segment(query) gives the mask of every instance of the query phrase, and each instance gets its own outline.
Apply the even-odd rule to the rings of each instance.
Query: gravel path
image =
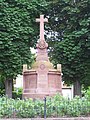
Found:
[[[90,117],[76,117],[74,118],[45,118],[47,119],[41,118],[13,118],[1,119],[0,120],[90,120]]]

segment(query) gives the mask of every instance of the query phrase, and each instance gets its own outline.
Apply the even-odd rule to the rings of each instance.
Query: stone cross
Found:
[[[40,40],[44,40],[44,22],[48,22],[48,19],[46,17],[44,20],[44,15],[40,15],[40,19],[38,18],[37,17],[36,22],[40,22]]]

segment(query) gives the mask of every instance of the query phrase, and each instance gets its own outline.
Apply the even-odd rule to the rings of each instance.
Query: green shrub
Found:
[[[22,88],[19,88],[15,89],[12,93],[12,98],[14,99],[18,98],[22,99]]]
[[[89,87],[86,92],[85,94],[86,98],[90,101],[90,87]]]
[[[0,89],[0,96],[6,95],[5,94],[5,89]]]
[[[46,113],[47,117],[59,117],[66,116],[70,117],[77,116],[88,116],[86,115],[90,114],[90,99],[89,101],[87,97],[80,98],[78,97],[73,98],[75,99],[69,100],[59,95],[55,95],[57,96],[51,97],[53,98],[47,97],[46,104]],[[44,100],[39,100],[25,99],[21,100],[20,98],[16,99],[10,99],[6,97],[1,97],[0,100],[0,117],[2,118],[6,117],[5,118],[13,117],[24,118],[41,117],[44,117]]]

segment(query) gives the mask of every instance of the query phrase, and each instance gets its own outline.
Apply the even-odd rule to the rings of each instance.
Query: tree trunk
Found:
[[[79,97],[83,96],[81,94],[81,85],[79,80],[75,80],[74,85],[74,97],[77,96],[81,96]]]
[[[11,79],[6,79],[5,84],[5,94],[9,97],[7,98],[12,98],[12,90],[13,80]]]

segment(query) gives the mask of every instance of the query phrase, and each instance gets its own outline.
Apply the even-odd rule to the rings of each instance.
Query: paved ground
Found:
[[[20,118],[22,119],[18,118],[14,118],[10,119],[11,118],[7,119],[9,118],[5,119],[0,119],[1,120],[90,120],[90,117],[77,117],[79,118],[76,117],[74,118],[45,118],[47,119],[41,118]]]

